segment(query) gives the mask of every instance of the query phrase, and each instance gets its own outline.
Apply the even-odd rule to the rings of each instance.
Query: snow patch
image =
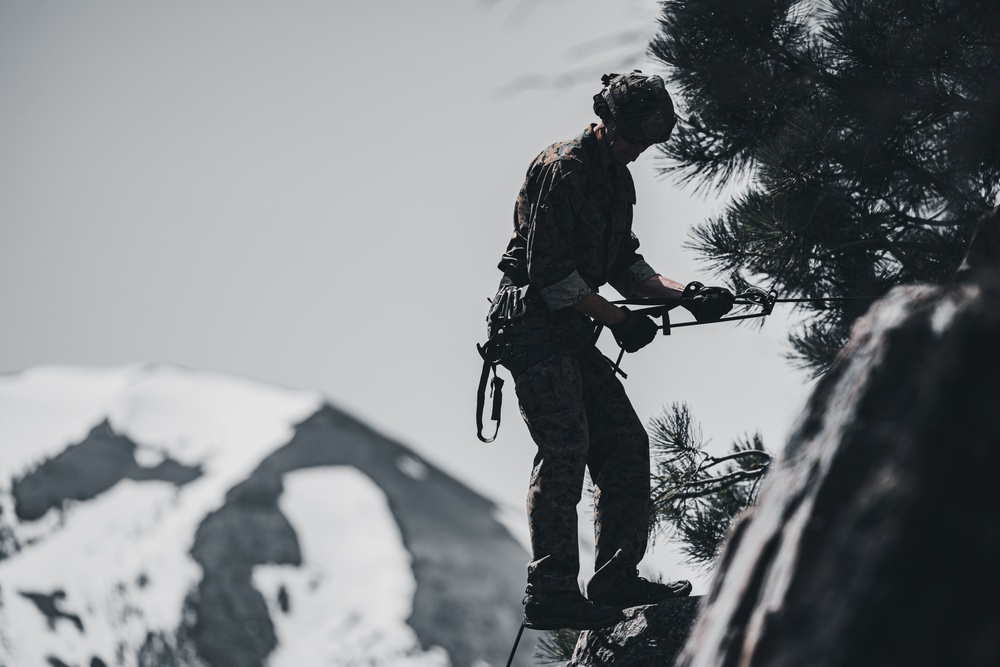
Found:
[[[412,611],[412,600],[416,587],[410,557],[384,494],[374,482],[352,467],[320,467],[286,473],[279,507],[298,535],[303,562],[302,566],[267,565],[254,568],[253,583],[266,599],[280,645],[268,659],[268,667],[298,667],[309,664],[340,666],[364,664],[415,667],[444,667],[450,664],[447,654],[440,646],[424,652],[414,632],[406,622]]]
[[[173,366],[159,366],[155,372],[143,374],[115,399],[107,413],[114,430],[147,448],[158,449],[184,465],[202,465],[207,473],[218,472],[234,478],[246,478],[262,457],[274,449],[275,443],[286,443],[294,433],[294,426],[318,410],[324,402],[320,394],[277,387],[243,377],[195,371]]]
[[[142,365],[106,368],[49,365],[35,367],[17,374],[0,375],[0,485],[7,485],[13,476],[19,476],[42,461],[59,453],[69,444],[82,441],[93,427],[105,419],[109,405],[142,373]]]
[[[427,479],[429,471],[426,465],[409,455],[402,455],[397,458],[396,463],[401,472],[415,480],[419,481],[423,481]]]
[[[167,456],[164,450],[158,448],[142,446],[137,446],[134,455],[135,461],[139,467],[149,469],[154,468],[161,464],[166,460]]]
[[[941,301],[934,310],[931,317],[931,324],[933,333],[939,337],[948,329],[959,309],[958,304],[953,300],[947,299]]]
[[[74,507],[72,519],[45,540],[0,563],[0,590],[4,591],[0,613],[0,664],[46,665],[48,656],[54,656],[68,664],[88,664],[96,656],[110,665],[120,646],[128,648],[125,665],[136,665],[135,658],[147,632],[160,630],[170,637],[179,625],[183,596],[200,580],[201,570],[187,555],[188,539],[192,532],[190,512],[176,512],[179,491],[170,483],[123,481],[101,496]],[[67,616],[49,620],[23,593],[53,594],[57,591],[65,592],[56,608]]]
[[[222,505],[227,491],[250,475],[262,459],[292,439],[296,425],[317,411],[324,402],[318,393],[288,390],[244,378],[165,365],[146,365],[114,368],[47,366],[0,378],[0,502],[5,526],[23,549],[0,562],[0,665],[43,665],[51,655],[68,664],[88,665],[95,656],[108,664],[133,667],[148,632],[161,632],[170,639],[181,623],[184,597],[201,581],[201,568],[188,556],[194,535],[205,516]],[[8,484],[12,474],[23,474],[87,436],[91,428],[108,418],[114,430],[136,442],[139,465],[150,466],[166,457],[200,468],[204,474],[180,488],[168,482],[123,480],[91,500],[65,503],[64,511],[50,512],[39,522],[19,522],[14,514]],[[65,595],[54,599],[59,616],[49,618],[21,592],[50,596],[61,590]]]

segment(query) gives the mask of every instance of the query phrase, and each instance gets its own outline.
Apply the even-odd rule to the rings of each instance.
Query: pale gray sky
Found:
[[[322,390],[330,399],[506,504],[521,505],[533,450],[509,384],[500,439],[486,446],[475,438],[474,411],[485,310],[500,275],[495,267],[510,232],[513,201],[530,159],[549,143],[575,135],[594,119],[590,104],[603,72],[657,68],[644,60],[644,43],[656,28],[656,0],[529,0],[146,2],[98,0],[85,3],[0,1],[0,372],[53,363],[112,365],[148,361],[236,373],[295,388]],[[740,435],[760,428],[770,448],[780,448],[807,389],[806,378],[786,363],[785,320],[774,317],[762,331],[721,325],[683,329],[626,359],[627,387],[644,421],[674,401],[687,401],[708,436],[721,447]],[[655,157],[647,153],[633,167],[638,193],[635,227],[648,262],[677,281],[718,282],[681,247],[690,226],[719,208],[720,202],[695,197],[654,176]]]

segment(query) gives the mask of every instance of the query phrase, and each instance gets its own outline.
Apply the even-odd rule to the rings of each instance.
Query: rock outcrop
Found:
[[[1000,593],[1000,497],[995,490],[1000,461],[1000,260],[997,255],[1000,219],[994,214],[983,220],[958,278],[952,284],[903,286],[892,291],[855,324],[850,342],[834,367],[817,386],[779,464],[765,484],[757,507],[735,527],[723,554],[706,603],[677,664],[686,667],[754,666],[781,667],[840,667],[866,665],[944,665],[983,666],[1000,664],[1000,613],[993,602]]]
[[[638,667],[646,665],[670,666],[684,645],[698,612],[701,596],[664,601],[659,604],[625,609],[626,620],[609,629],[582,632],[572,658],[567,667],[597,667],[612,664]]]

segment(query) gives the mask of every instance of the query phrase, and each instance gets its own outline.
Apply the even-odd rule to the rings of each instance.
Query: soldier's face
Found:
[[[619,135],[613,143],[611,147],[611,154],[613,159],[620,164],[628,164],[635,161],[649,146],[645,144],[633,143]]]

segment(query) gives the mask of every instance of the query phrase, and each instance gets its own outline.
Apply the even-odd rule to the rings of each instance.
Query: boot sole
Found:
[[[692,591],[692,587],[690,584],[677,592],[651,600],[640,602],[625,600],[617,600],[606,598],[597,598],[591,600],[596,604],[624,609],[643,606],[655,605],[668,600],[688,597]]]
[[[541,619],[529,619],[525,616],[523,620],[524,627],[534,630],[555,630],[562,629],[585,630],[593,630],[606,628],[616,625],[624,620],[624,615],[598,621],[584,621],[577,619],[545,618]]]

